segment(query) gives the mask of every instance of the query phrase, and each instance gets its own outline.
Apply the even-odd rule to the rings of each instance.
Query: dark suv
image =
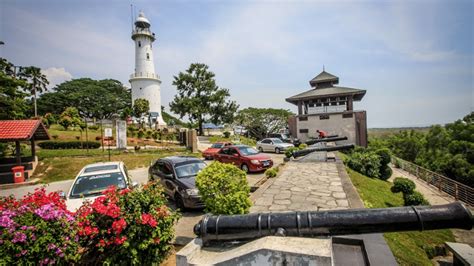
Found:
[[[195,185],[195,178],[199,171],[206,167],[206,164],[201,160],[194,157],[184,156],[172,156],[159,159],[153,165],[149,167],[149,181],[159,180],[163,186],[167,195],[176,202],[176,206],[181,209],[190,208],[203,208],[204,206],[198,193],[198,190]]]
[[[280,133],[270,133],[269,135],[268,133],[268,138],[277,138],[283,141],[284,142],[293,144],[296,148],[297,147],[302,143],[296,138],[291,138],[288,134]]]

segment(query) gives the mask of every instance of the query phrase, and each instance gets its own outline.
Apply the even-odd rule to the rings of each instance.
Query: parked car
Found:
[[[268,133],[268,138],[277,138],[283,141],[284,142],[293,144],[296,147],[298,147],[301,143],[299,139],[295,138],[291,138],[288,134],[280,133],[270,133],[269,135]]]
[[[213,144],[209,148],[202,152],[203,157],[206,159],[212,160],[213,159],[215,154],[222,148],[226,146],[232,145],[232,143],[230,142],[217,142]]]
[[[214,159],[220,162],[227,163],[231,163],[235,165],[247,173],[250,172],[255,172],[262,171],[269,168],[273,167],[273,161],[269,156],[265,154],[259,153],[259,151],[251,147],[244,145],[233,145],[222,148],[214,157]]]
[[[104,190],[111,186],[115,186],[119,189],[131,188],[135,187],[139,184],[131,181],[126,168],[123,162],[107,162],[105,163],[98,163],[86,165],[79,173],[76,177],[67,195],[63,194],[62,196],[66,198],[66,205],[68,210],[73,212],[80,208],[85,201],[93,202],[95,198],[101,196]]]
[[[189,208],[203,208],[204,206],[195,184],[195,177],[200,171],[206,167],[206,164],[201,160],[197,158],[188,156],[172,156],[159,159],[149,168],[149,181],[159,180],[163,186],[167,196],[175,201],[178,208],[182,209]]]
[[[261,139],[263,140],[257,142],[256,146],[259,151],[262,152],[268,152],[268,151],[277,153],[278,154],[285,151],[286,150],[291,147],[294,147],[294,145],[289,143],[284,142],[281,140],[277,138],[268,138],[264,139]]]

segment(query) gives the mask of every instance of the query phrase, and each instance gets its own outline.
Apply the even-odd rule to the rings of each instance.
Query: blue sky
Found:
[[[420,0],[410,1],[124,1],[2,0],[0,4],[0,39],[6,43],[0,47],[0,55],[18,65],[33,65],[41,67],[54,84],[72,78],[89,77],[97,79],[114,78],[129,86],[128,79],[134,68],[134,45],[131,39],[130,3],[146,13],[158,38],[154,45],[155,66],[162,80],[162,103],[167,107],[177,91],[172,85],[173,76],[184,70],[193,62],[207,63],[215,74],[219,86],[230,89],[232,99],[237,101],[242,108],[249,106],[283,108],[296,112],[296,108],[283,99],[310,89],[308,81],[320,72],[324,64],[327,71],[340,77],[340,85],[368,90],[365,99],[355,104],[355,109],[367,110],[369,127],[421,126],[451,122],[474,110],[474,53],[473,48],[474,26],[474,1],[437,1]]]

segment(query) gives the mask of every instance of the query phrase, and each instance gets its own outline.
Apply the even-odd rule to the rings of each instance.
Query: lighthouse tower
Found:
[[[132,93],[132,105],[136,98],[137,99],[141,98],[149,101],[150,109],[149,117],[151,124],[157,124],[162,126],[166,125],[162,117],[161,110],[161,102],[160,87],[161,81],[159,77],[155,72],[153,57],[152,43],[155,41],[155,34],[151,32],[150,27],[152,25],[141,10],[135,22],[135,26],[131,37],[135,44],[135,72],[130,76],[130,80]]]

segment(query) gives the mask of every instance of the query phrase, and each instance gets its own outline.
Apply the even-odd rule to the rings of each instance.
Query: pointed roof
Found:
[[[47,130],[40,120],[0,120],[0,142],[17,141],[21,141],[30,140],[33,138],[36,140],[49,140],[50,138]]]
[[[299,94],[293,96],[286,99],[286,101],[295,104],[299,101],[304,100],[308,100],[327,97],[344,96],[348,96],[352,95],[354,101],[360,101],[364,96],[367,91],[359,89],[354,88],[334,86],[333,87],[317,89],[313,88],[309,90]]]
[[[312,87],[316,87],[319,83],[333,82],[333,84],[338,84],[339,80],[340,79],[336,76],[329,73],[324,70],[323,71],[311,80],[309,82]]]

